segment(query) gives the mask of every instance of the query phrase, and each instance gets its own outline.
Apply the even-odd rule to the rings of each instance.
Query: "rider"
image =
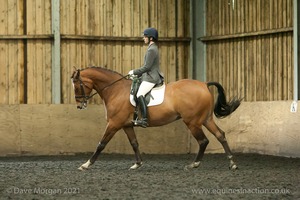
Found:
[[[128,75],[134,75],[141,76],[141,84],[137,93],[138,104],[141,112],[142,119],[137,119],[139,120],[134,121],[135,125],[141,126],[145,128],[148,126],[147,110],[147,106],[145,102],[145,95],[157,84],[162,83],[163,76],[160,71],[159,62],[159,52],[156,43],[158,40],[158,31],[154,28],[146,28],[143,33],[143,37],[144,43],[148,45],[148,48],[145,55],[144,60],[144,65],[137,69],[129,71]]]

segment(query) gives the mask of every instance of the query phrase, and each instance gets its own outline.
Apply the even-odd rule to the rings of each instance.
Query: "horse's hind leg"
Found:
[[[197,141],[199,145],[199,149],[197,154],[193,163],[185,167],[185,169],[196,168],[200,165],[200,161],[201,162],[204,155],[204,153],[209,142],[209,141],[205,135],[202,129],[195,126],[188,125],[188,127],[190,130],[192,134]]]
[[[225,136],[225,132],[220,129],[215,123],[213,119],[212,118],[208,120],[204,124],[204,125],[218,140],[222,145],[226,154],[227,154],[228,159],[230,160],[230,164],[229,168],[233,170],[237,169],[237,166],[233,160],[233,156],[227,141]]]

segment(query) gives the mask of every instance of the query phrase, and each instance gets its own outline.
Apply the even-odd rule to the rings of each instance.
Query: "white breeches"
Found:
[[[137,93],[137,97],[142,96],[140,95],[145,96],[155,85],[156,84],[152,83],[146,81],[142,81],[142,82]]]

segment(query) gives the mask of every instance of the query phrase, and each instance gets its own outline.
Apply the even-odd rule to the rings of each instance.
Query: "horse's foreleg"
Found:
[[[196,168],[200,166],[200,162],[201,162],[204,155],[204,153],[209,142],[209,141],[205,135],[202,129],[203,128],[198,128],[194,126],[188,126],[192,134],[197,141],[199,145],[199,147],[198,154],[197,154],[193,163],[185,167],[186,170],[192,168]]]
[[[227,158],[229,159],[230,163],[229,168],[233,170],[237,169],[238,168],[233,159],[233,156],[227,141],[225,136],[225,132],[220,129],[215,123],[213,120],[209,120],[211,121],[207,121],[207,123],[203,125],[218,139],[218,140],[222,145],[226,154],[227,154]]]
[[[127,127],[123,128],[124,131],[125,132],[132,147],[135,154],[136,162],[136,163],[128,169],[132,170],[137,169],[141,167],[142,165],[142,161],[139,149],[139,145],[137,140],[136,135],[134,131],[133,127]]]
[[[117,129],[114,129],[107,125],[104,136],[103,136],[96,149],[96,150],[89,160],[85,163],[81,165],[78,169],[81,170],[85,170],[89,168],[97,159],[100,154],[106,146],[107,144],[111,139],[117,131]]]

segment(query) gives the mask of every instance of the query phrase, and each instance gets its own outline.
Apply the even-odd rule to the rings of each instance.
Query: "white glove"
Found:
[[[128,72],[128,76],[129,74],[130,76],[134,75],[133,70],[131,70]]]

